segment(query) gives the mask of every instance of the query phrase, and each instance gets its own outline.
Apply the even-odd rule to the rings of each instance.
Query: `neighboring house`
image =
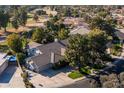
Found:
[[[79,26],[75,28],[71,31],[70,30],[70,35],[78,34],[85,35],[83,34],[88,34],[90,31],[91,30],[87,27],[83,26]]]
[[[6,54],[4,53],[0,53],[0,73],[1,75],[3,71],[7,68],[8,64],[7,60],[5,58]]]
[[[67,40],[59,41],[56,40],[55,42],[47,44],[41,45],[35,48],[34,52],[33,53],[36,53],[35,56],[29,57],[30,58],[26,59],[27,67],[28,67],[32,70],[37,71],[35,72],[39,72],[46,69],[50,68],[52,65],[53,64],[57,62],[61,59],[63,58],[66,46],[67,46]],[[33,51],[29,51],[31,52]],[[31,54],[33,54],[31,53],[29,53]]]

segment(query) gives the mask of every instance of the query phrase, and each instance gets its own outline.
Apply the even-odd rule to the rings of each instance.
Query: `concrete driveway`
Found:
[[[13,66],[8,66],[6,70],[0,75],[0,87],[5,88],[24,88],[25,87],[22,77],[21,78],[21,73],[22,73],[19,67]]]
[[[35,85],[33,86],[39,87],[43,87],[50,88],[59,87],[71,84],[75,82],[75,81],[67,76],[67,73],[72,69],[68,68],[63,68],[65,69],[57,70],[57,71],[50,69],[43,71],[39,74],[38,73],[30,72],[32,71],[29,72],[31,76],[30,78],[30,82],[31,82]]]

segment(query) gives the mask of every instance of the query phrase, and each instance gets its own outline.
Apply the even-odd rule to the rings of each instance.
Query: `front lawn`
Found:
[[[67,76],[73,79],[75,79],[79,78],[83,76],[83,74],[82,74],[77,70],[75,71],[73,71]]]
[[[76,70],[71,72],[72,73],[68,74],[68,78],[69,77],[73,79],[75,79],[85,76],[83,75],[87,75],[91,74],[91,70],[94,70],[88,67],[84,67],[80,69],[82,70],[80,71]]]

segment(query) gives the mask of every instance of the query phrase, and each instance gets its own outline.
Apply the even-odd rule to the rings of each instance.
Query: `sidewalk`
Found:
[[[21,77],[21,73],[22,73],[20,68],[18,67],[11,81],[10,80],[9,88],[25,88],[25,83],[24,85],[23,78]]]

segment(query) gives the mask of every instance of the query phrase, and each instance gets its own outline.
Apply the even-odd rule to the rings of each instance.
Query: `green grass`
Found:
[[[75,79],[79,78],[83,76],[83,74],[82,74],[78,71],[73,71],[67,76],[73,79]]]
[[[89,68],[85,67],[81,68],[81,71],[85,74],[91,74],[91,72]]]

